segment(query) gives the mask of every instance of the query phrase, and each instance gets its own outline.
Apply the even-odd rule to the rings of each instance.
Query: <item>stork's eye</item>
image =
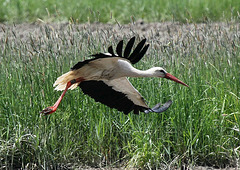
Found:
[[[163,70],[159,70],[160,72],[164,74],[165,72]]]

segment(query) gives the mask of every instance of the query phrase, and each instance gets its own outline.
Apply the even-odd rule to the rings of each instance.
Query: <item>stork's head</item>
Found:
[[[159,67],[154,67],[153,69],[152,67],[153,74],[157,77],[159,77],[169,79],[176,82],[188,87],[189,87],[189,86],[180,80],[169,73],[166,72],[163,68]]]

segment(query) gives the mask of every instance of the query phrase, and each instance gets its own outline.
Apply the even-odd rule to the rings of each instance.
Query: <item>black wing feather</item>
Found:
[[[124,51],[124,58],[128,58],[131,51],[134,43],[135,41],[135,37],[132,37],[127,44]]]
[[[112,46],[111,45],[108,49],[108,51],[111,55],[112,53],[112,56],[115,56]]]
[[[145,108],[141,106],[135,105],[130,99],[129,100],[125,94],[114,90],[109,86],[102,81],[99,81],[92,80],[88,81],[84,81],[79,84],[80,89],[81,88],[83,92],[93,98],[97,102],[99,102],[106,105],[111,108],[114,108],[120,111],[124,112],[124,114],[127,114],[133,110],[135,114],[139,114],[139,111],[143,112],[150,108]]]
[[[132,64],[135,64],[142,59],[142,58],[145,54],[148,48],[149,48],[149,44],[147,44],[141,51],[138,55],[137,57],[136,57],[132,60],[130,60]]]
[[[129,57],[128,59],[131,61],[137,60],[135,59],[139,56],[138,55],[142,49],[146,41],[146,39],[143,39],[137,46],[135,49]]]
[[[149,44],[145,45],[146,39],[144,39],[139,43],[138,44],[130,56],[129,55],[131,52],[133,45],[135,41],[135,37],[132,37],[127,44],[124,51],[124,56],[122,56],[123,46],[123,40],[121,40],[118,44],[116,48],[116,51],[118,55],[118,57],[122,57],[127,59],[133,64],[135,64],[142,59],[146,52],[149,47]],[[81,68],[83,66],[91,61],[95,60],[95,59],[112,57],[116,57],[115,53],[114,55],[113,47],[111,45],[108,49],[108,52],[112,55],[108,55],[104,53],[99,53],[91,55],[91,56],[95,57],[94,58],[83,61],[81,61],[76,64],[71,68],[72,70]]]
[[[119,57],[122,57],[123,44],[123,40],[121,40],[118,44],[116,48],[116,51]]]
[[[72,70],[78,69],[89,63],[91,61],[96,59],[94,57],[93,59],[89,59],[87,60],[81,61],[74,65],[71,69]]]

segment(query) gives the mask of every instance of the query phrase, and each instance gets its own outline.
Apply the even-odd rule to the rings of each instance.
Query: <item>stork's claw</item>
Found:
[[[41,111],[40,114],[45,115],[51,114],[52,113],[56,111],[57,110],[53,108],[55,107],[50,106],[52,107],[48,107]]]
[[[161,106],[161,104],[159,103],[152,108],[144,111],[146,113],[152,112],[159,113],[166,111],[170,106],[171,106],[172,102],[171,100],[167,101],[166,103]]]

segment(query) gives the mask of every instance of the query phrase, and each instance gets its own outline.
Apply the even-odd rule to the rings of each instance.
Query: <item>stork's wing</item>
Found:
[[[140,61],[147,51],[148,47],[149,49],[149,44],[146,44],[145,46],[146,40],[147,39],[144,39],[140,42],[138,44],[131,54],[131,52],[135,41],[135,37],[132,37],[127,44],[123,53],[123,40],[120,41],[117,46],[116,49],[117,54],[115,54],[112,46],[111,45],[108,49],[108,53],[100,53],[91,55],[91,56],[95,57],[87,60],[81,61],[74,65],[71,69],[73,70],[78,69],[82,67],[88,63],[96,59],[103,58],[116,57],[120,57],[124,58],[128,60],[133,64],[138,63],[136,62]]]
[[[139,94],[139,93],[131,84],[128,80],[127,78],[120,78],[118,79],[106,81],[95,81],[97,80],[84,81],[79,84],[79,86],[85,94],[86,94],[95,99],[96,102],[101,102],[101,103],[106,105],[111,108],[114,108],[127,114],[133,110],[134,110],[135,115],[139,113],[139,111],[143,112],[149,108],[144,101],[143,97]]]
[[[112,108],[114,108],[127,114],[133,110],[135,114],[139,114],[139,112],[143,112],[147,113],[151,112],[155,112],[159,113],[165,111],[172,104],[168,102],[167,103],[169,104],[164,104],[161,108],[159,103],[154,107],[152,109],[148,107],[140,93],[134,88],[127,78],[121,78],[117,79],[111,80],[98,81],[92,80],[88,81],[84,81],[79,84],[80,87],[84,93],[95,99],[96,102],[100,102]]]
[[[113,48],[111,45],[108,49],[108,53],[100,53],[92,55],[93,56],[96,58],[114,57],[122,57],[129,60],[132,64],[134,64],[141,60],[143,56],[144,56],[146,52],[149,47],[149,44],[146,44],[145,46],[146,40],[147,39],[144,39],[138,43],[138,44],[134,50],[133,51],[132,50],[135,41],[135,37],[132,37],[128,42],[123,53],[123,41],[121,40],[118,44],[116,48],[116,50],[117,54],[114,53]],[[131,54],[131,50],[133,52]]]
[[[145,102],[144,99],[138,91],[137,91],[126,77],[124,77],[120,78],[111,80],[104,80],[104,83],[111,87],[112,87],[113,90],[123,93],[124,95],[136,105],[141,106],[147,108],[149,108]]]

